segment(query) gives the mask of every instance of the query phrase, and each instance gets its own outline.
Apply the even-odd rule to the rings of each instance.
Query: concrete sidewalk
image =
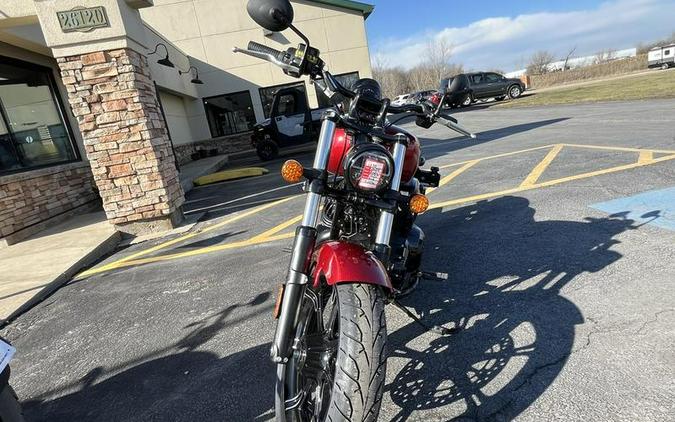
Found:
[[[103,211],[75,216],[63,223],[38,233],[20,243],[0,249],[0,318],[3,322],[11,319],[43,299],[56,289],[71,279],[77,272],[91,264],[115,247],[121,239],[120,235],[106,219]]]

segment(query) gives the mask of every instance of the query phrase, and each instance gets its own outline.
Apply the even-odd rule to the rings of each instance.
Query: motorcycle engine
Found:
[[[347,205],[343,210],[338,220],[340,237],[354,243],[362,244],[365,247],[369,247],[371,240],[371,234],[376,226],[376,215],[372,210],[364,209],[357,209],[352,205]],[[321,218],[323,227],[331,228],[335,219],[336,205],[335,201],[331,200],[325,204]]]

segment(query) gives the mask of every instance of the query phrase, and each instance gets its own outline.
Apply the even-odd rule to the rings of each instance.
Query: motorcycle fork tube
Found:
[[[282,300],[280,313],[274,340],[271,347],[270,353],[272,361],[276,363],[287,363],[292,354],[292,349],[298,317],[307,284],[309,280],[310,263],[317,235],[316,229],[318,224],[321,196],[321,189],[325,181],[325,172],[333,136],[335,131],[337,115],[329,112],[324,116],[318,142],[314,163],[314,169],[319,170],[323,177],[313,180],[307,187],[308,191],[301,225],[296,230],[291,259]]]
[[[381,211],[376,234],[374,249],[375,254],[385,266],[387,266],[391,249],[390,244],[391,235],[394,219],[395,211],[386,211]],[[394,173],[391,184],[391,190],[397,192],[400,190],[400,186],[406,149],[406,145],[401,140],[395,144],[393,153],[394,167]]]

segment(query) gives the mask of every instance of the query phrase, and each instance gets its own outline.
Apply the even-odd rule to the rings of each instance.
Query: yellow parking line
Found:
[[[653,161],[653,151],[649,151],[645,150],[646,151],[641,151],[639,152],[638,163],[649,163]]]
[[[448,175],[442,178],[439,182],[438,186],[435,188],[431,188],[427,189],[427,193],[430,193],[439,188],[440,188],[451,181],[464,172],[482,160],[478,159],[476,160],[466,162],[463,166],[457,169]]]
[[[250,239],[229,243],[216,245],[178,253],[157,256],[122,262],[117,262],[112,266],[106,269],[105,271],[138,265],[189,257],[224,250],[255,245],[293,237],[295,233],[285,233],[277,235],[259,239],[256,240]]]
[[[445,165],[439,167],[439,169],[450,168],[448,167],[453,167],[475,161],[481,161],[510,156],[532,151],[549,148],[553,147],[555,145],[550,144],[544,146],[536,147],[515,151],[484,157],[476,159],[453,163]]]
[[[487,199],[493,198],[534,189],[552,186],[571,181],[593,177],[625,170],[628,170],[657,163],[675,159],[675,155],[670,155],[657,158],[649,162],[629,164],[610,168],[566,177],[539,183],[529,186],[521,186],[510,189],[465,197],[432,204],[428,209],[434,209]]]
[[[260,234],[255,236],[249,240],[254,241],[262,240],[268,238],[278,232],[301,221],[303,216],[299,215],[272,228]]]
[[[528,176],[531,183],[525,184],[525,182],[518,187],[495,192],[470,196],[432,204],[428,209],[434,209],[506,195],[539,188],[551,186],[567,182],[631,169],[675,159],[675,151],[659,150],[649,150],[633,148],[610,148],[595,146],[567,144],[554,144],[501,154],[447,165],[442,167],[462,166],[439,181],[439,187],[443,186],[476,164],[482,161],[547,148],[553,148],[547,155]],[[80,274],[77,278],[120,268],[199,255],[219,251],[255,245],[294,237],[294,232],[279,234],[278,232],[299,222],[302,216],[295,217],[249,239],[182,252],[145,258],[140,257],[196,236],[216,229],[240,219],[250,216],[297,197],[293,196],[270,203],[232,217],[198,232],[188,234],[141,251],[103,266],[88,270]],[[634,163],[575,175],[539,183],[536,180],[564,146],[576,146],[599,149],[613,149],[623,151],[640,153],[638,161]],[[653,152],[672,154],[653,159]]]
[[[525,187],[534,185],[543,173],[548,167],[556,157],[563,148],[563,144],[556,144],[542,160],[528,175],[523,181],[519,187]]]
[[[593,149],[608,150],[613,151],[636,152],[649,151],[658,153],[671,154],[675,154],[675,150],[665,150],[645,148],[618,147],[612,146],[585,145],[583,144],[573,144],[565,143],[562,145],[566,146],[580,148]]]
[[[140,251],[121,259],[99,267],[94,267],[79,274],[74,278],[76,279],[103,272],[116,267],[117,264],[134,260],[140,257],[157,251],[197,236],[214,230],[241,219],[258,213],[288,201],[297,197],[297,195],[269,203],[226,219],[218,223],[199,231],[193,232],[187,234]]]

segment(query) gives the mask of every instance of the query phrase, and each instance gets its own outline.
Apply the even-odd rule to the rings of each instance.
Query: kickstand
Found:
[[[426,330],[426,331],[435,333],[444,336],[450,335],[454,333],[458,332],[458,328],[454,327],[452,328],[448,328],[441,326],[436,325],[432,326],[429,326],[416,315],[411,311],[401,304],[395,300],[391,301],[391,302],[395,307],[403,312],[415,322]]]

